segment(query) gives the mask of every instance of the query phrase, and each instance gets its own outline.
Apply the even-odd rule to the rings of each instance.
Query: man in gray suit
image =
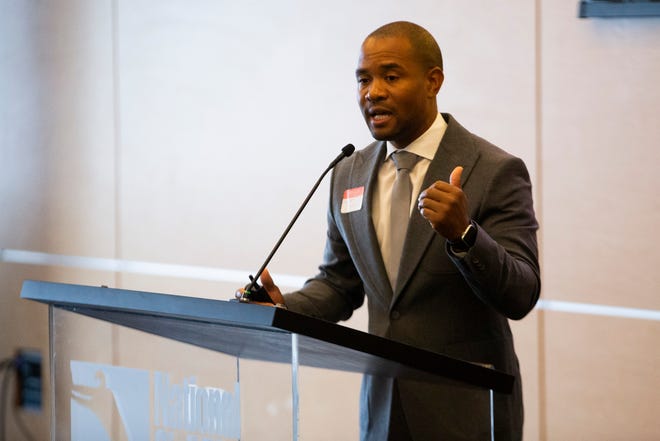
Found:
[[[369,333],[461,359],[492,366],[517,377],[512,395],[494,394],[495,439],[522,439],[523,412],[520,373],[508,319],[521,319],[536,305],[540,291],[540,274],[538,262],[536,234],[538,227],[534,214],[529,175],[523,162],[466,130],[451,115],[438,113],[436,98],[444,79],[441,52],[435,40],[425,29],[406,21],[384,25],[364,39],[356,72],[359,104],[369,129],[376,141],[338,164],[332,175],[327,241],[319,274],[307,281],[301,290],[283,296],[266,270],[262,276],[262,283],[275,303],[283,303],[291,310],[331,321],[346,320],[368,297]],[[361,400],[361,438],[366,441],[490,439],[487,393],[456,386],[436,385],[406,380],[364,376]],[[391,190],[398,177],[400,151],[415,154],[409,173],[413,197],[403,226],[390,219],[390,208],[395,202]],[[397,227],[403,228],[403,250],[397,252],[392,245]]]

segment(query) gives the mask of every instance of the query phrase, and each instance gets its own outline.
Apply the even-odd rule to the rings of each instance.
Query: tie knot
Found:
[[[395,151],[391,156],[394,163],[398,171],[402,170],[410,171],[415,165],[419,158],[419,156],[413,153],[405,151]]]

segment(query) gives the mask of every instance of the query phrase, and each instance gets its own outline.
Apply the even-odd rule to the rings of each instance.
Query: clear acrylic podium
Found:
[[[51,440],[148,440],[157,441],[298,440],[299,409],[315,403],[299,403],[298,367],[305,366],[438,383],[448,383],[485,394],[491,407],[474,410],[493,427],[492,392],[511,393],[514,377],[489,368],[424,350],[278,308],[242,303],[106,288],[25,280],[20,297],[49,304],[51,383]]]

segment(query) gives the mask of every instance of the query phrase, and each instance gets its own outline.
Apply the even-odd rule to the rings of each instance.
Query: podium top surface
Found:
[[[291,363],[291,334],[298,334],[299,360],[300,365],[433,382],[452,381],[504,393],[511,393],[514,377],[499,371],[314,318],[279,308],[245,303],[99,287],[35,281],[24,281],[21,298],[37,301],[94,318],[216,351],[244,358],[287,363]]]

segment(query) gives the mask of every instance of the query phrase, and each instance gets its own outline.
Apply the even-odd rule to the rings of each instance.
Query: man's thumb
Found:
[[[276,304],[285,304],[284,299],[279,288],[275,284],[268,270],[265,268],[261,275],[260,279],[264,288],[275,305]]]
[[[264,288],[268,291],[272,290],[275,286],[274,282],[268,270],[264,269],[261,275],[260,279]]]
[[[450,184],[459,188],[461,188],[461,176],[463,171],[463,167],[462,166],[458,166],[451,172],[449,180]]]

